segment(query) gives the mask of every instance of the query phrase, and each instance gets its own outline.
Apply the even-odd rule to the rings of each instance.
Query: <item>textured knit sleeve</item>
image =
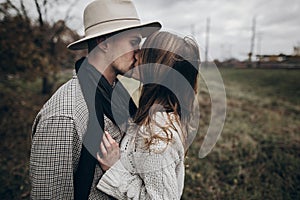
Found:
[[[180,199],[183,190],[184,174],[184,166],[183,161],[184,153],[182,144],[176,131],[172,131],[174,135],[172,143],[168,143],[161,141],[154,142],[154,144],[150,146],[150,150],[147,152],[143,151],[129,152],[129,154],[132,153],[132,160],[126,160],[126,157],[130,157],[130,155],[123,154],[120,160],[104,174],[97,186],[102,191],[111,195],[118,199],[153,199],[157,200],[174,199]],[[129,162],[133,162],[134,170],[133,172],[128,166]]]
[[[31,194],[31,199],[73,199],[73,175],[74,159],[74,152],[79,151],[73,148],[80,148],[80,143],[79,138],[76,132],[74,123],[72,119],[68,117],[61,117],[52,117],[38,123],[35,130],[32,140],[32,145],[30,159],[30,174],[32,187]]]

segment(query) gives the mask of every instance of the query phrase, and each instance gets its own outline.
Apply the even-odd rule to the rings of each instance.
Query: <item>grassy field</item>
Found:
[[[189,150],[186,162],[186,175],[183,199],[300,199],[300,120],[300,70],[292,70],[222,69],[221,73],[223,77],[227,94],[227,115],[225,125],[220,138],[212,152],[203,159],[198,158],[198,154],[210,117],[210,99],[206,87],[201,85],[200,95],[201,113],[200,131]],[[38,111],[49,96],[39,96],[41,82],[26,83],[12,79],[5,81],[0,81],[0,173],[1,186],[0,191],[0,199],[29,199],[29,193],[30,187],[28,174],[31,125],[34,118]]]
[[[202,86],[201,93],[202,127],[188,154],[185,190],[183,199],[300,199],[300,193],[300,121],[300,71],[290,70],[224,69],[221,72],[225,84],[227,95],[227,115],[225,125],[220,139],[211,153],[203,159],[196,158],[208,124],[210,115],[210,109],[209,98],[206,88]]]

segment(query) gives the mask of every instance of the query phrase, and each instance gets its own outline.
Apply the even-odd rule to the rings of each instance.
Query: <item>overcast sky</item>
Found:
[[[293,54],[293,46],[300,45],[300,0],[233,0],[132,0],[135,2],[137,9],[142,21],[147,21],[156,20],[160,21],[165,29],[185,35],[190,35],[193,33],[204,53],[205,43],[206,22],[209,17],[210,19],[209,50],[209,55],[211,59],[224,59],[234,57],[242,60],[247,58],[247,55],[250,50],[251,38],[251,30],[253,18],[256,17],[256,35],[254,49],[254,54],[277,54],[282,53],[289,54]],[[78,30],[81,35],[83,35],[83,27],[82,22],[83,8],[93,0],[79,0],[75,7],[72,11],[72,15],[76,16],[70,23],[72,28]],[[58,9],[56,6],[55,16],[59,17],[61,13],[65,13],[66,7],[60,6]]]

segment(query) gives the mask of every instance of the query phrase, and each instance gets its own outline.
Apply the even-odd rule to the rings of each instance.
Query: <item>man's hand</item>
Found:
[[[109,133],[105,131],[104,135],[103,133],[103,138],[101,143],[100,144],[101,158],[100,156],[97,152],[97,159],[102,169],[105,171],[107,170],[117,162],[120,158],[120,153],[119,144],[111,137]]]

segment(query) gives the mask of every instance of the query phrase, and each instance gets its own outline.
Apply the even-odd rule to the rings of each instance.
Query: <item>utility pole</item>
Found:
[[[208,63],[208,59],[209,43],[209,39],[210,23],[210,18],[207,18],[206,23],[206,36],[205,51],[205,65],[206,67]]]
[[[262,57],[261,53],[262,54],[261,50],[262,48],[261,42],[262,38],[262,33],[260,32],[261,33],[257,33],[257,55],[258,53],[257,67],[260,67],[260,62]]]
[[[257,51],[258,55],[261,55],[261,51],[262,47],[261,43],[262,39],[262,33],[260,32],[261,33],[257,33]]]
[[[251,67],[252,65],[252,56],[254,47],[255,39],[255,35],[256,23],[256,19],[257,18],[253,17],[252,26],[252,35],[251,40],[250,51],[248,55],[250,57],[248,58],[249,64],[248,66]]]

